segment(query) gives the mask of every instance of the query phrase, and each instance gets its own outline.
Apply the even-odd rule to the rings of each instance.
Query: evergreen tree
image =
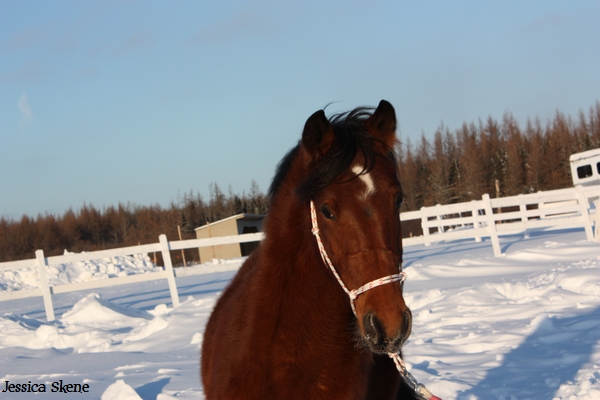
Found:
[[[431,144],[423,133],[416,147],[408,140],[398,146],[398,162],[404,197],[401,211],[416,210],[424,206],[462,202],[478,199],[485,193],[496,196],[496,179],[502,196],[563,188],[572,186],[569,160],[570,154],[600,147],[600,102],[596,102],[587,113],[579,112],[576,121],[558,112],[545,126],[537,119],[527,121],[522,130],[513,116],[507,112],[500,123],[490,117],[484,122],[464,124],[452,133],[442,125],[434,134]],[[253,179],[249,194],[236,195],[229,186],[228,196],[224,194],[216,182],[209,184],[209,201],[205,202],[200,194],[188,193],[165,209],[158,205],[144,206],[122,205],[110,206],[100,210],[91,205],[84,204],[79,210],[68,209],[62,216],[52,215],[24,216],[19,220],[0,218],[0,262],[34,257],[36,249],[43,249],[47,256],[61,254],[65,249],[75,252],[88,251],[156,242],[159,234],[166,234],[172,241],[178,238],[177,226],[181,227],[183,239],[195,238],[194,229],[205,224],[208,219],[212,222],[240,213],[266,214],[270,201]],[[189,261],[198,254],[191,251],[185,256]]]

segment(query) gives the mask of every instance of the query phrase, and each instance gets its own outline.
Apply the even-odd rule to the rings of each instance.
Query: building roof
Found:
[[[234,220],[244,220],[251,221],[260,220],[264,219],[265,215],[263,214],[255,214],[242,213],[235,215],[218,221],[212,222],[209,224],[212,226],[217,225],[224,222]],[[201,230],[204,229],[208,227],[208,225],[204,225],[196,228],[195,227],[195,231]]]
[[[592,157],[600,155],[600,149],[594,149],[586,151],[580,153],[572,154],[570,157],[570,162],[572,162]]]

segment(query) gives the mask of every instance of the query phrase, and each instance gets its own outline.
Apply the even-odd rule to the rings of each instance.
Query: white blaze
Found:
[[[363,167],[357,165],[352,168],[352,170],[361,180],[365,185],[366,187],[365,191],[364,191],[362,196],[366,199],[368,196],[372,195],[375,191],[375,186],[373,181],[369,173],[360,173],[363,172]]]

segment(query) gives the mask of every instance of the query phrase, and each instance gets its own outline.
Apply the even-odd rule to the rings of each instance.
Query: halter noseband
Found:
[[[354,301],[359,295],[378,286],[399,281],[402,283],[406,280],[406,273],[401,271],[397,274],[389,275],[372,281],[354,290],[349,290],[343,282],[328,256],[321,239],[317,219],[316,208],[312,199],[310,205],[312,228],[312,232],[316,239],[320,254],[324,262],[330,269],[343,289],[349,297],[352,310],[356,317],[356,311]],[[409,387],[414,390],[419,397],[424,400],[442,400],[435,396],[422,384],[417,382],[413,375],[408,371],[403,361],[398,353],[388,353],[388,357],[392,358],[401,376]]]

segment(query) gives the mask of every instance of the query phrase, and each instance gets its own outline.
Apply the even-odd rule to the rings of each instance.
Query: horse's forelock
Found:
[[[380,142],[366,131],[364,122],[372,115],[372,108],[360,107],[348,112],[332,115],[329,120],[333,127],[335,135],[331,147],[327,153],[298,185],[295,192],[299,197],[300,201],[305,202],[312,198],[317,193],[329,185],[345,171],[350,168],[352,163],[360,150],[364,160],[364,172],[368,172],[373,168],[375,160],[375,143]],[[274,178],[268,193],[271,200],[275,197],[282,183],[298,156],[301,143],[289,151],[279,164]]]

